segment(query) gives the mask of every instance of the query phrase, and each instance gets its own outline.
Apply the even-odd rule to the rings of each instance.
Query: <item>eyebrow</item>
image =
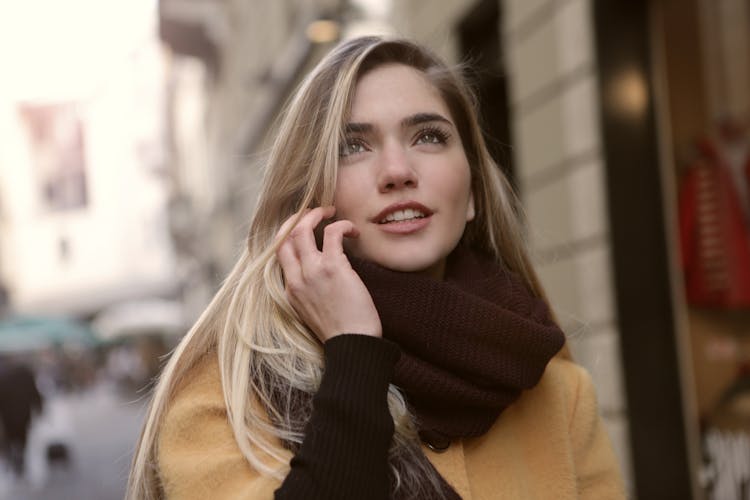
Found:
[[[401,120],[400,124],[403,129],[430,122],[441,122],[453,126],[452,122],[440,114],[429,112],[419,113],[408,116]],[[370,123],[351,122],[345,125],[345,133],[361,133],[363,134],[371,132],[375,127]]]
[[[443,116],[437,113],[418,113],[405,118],[401,122],[401,126],[404,128],[412,127],[418,125],[429,122],[441,122],[445,123],[449,125],[453,125],[452,122]]]

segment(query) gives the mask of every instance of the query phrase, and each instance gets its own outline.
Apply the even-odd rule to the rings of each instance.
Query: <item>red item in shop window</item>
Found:
[[[680,185],[679,207],[680,241],[688,304],[695,306],[722,309],[735,309],[750,308],[750,233],[731,173],[720,157],[715,147],[706,140],[700,145],[701,155],[687,172]],[[750,163],[746,169],[750,180]]]

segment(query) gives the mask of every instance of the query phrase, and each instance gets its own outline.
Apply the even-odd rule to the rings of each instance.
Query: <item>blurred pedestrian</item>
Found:
[[[3,446],[2,453],[10,463],[13,470],[19,477],[24,474],[25,453],[28,436],[34,414],[42,411],[42,398],[37,388],[33,371],[26,365],[15,362],[8,357],[0,358],[0,421],[5,439]]]
[[[597,410],[591,379],[566,353],[565,337],[553,317],[527,254],[512,189],[486,149],[470,90],[460,75],[424,48],[407,41],[367,37],[349,41],[335,49],[304,80],[285,111],[270,155],[246,250],[216,296],[169,360],[156,389],[132,467],[128,499],[376,499],[489,498],[624,499],[618,466]]]

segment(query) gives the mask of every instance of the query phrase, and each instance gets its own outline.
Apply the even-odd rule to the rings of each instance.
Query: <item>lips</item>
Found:
[[[410,201],[392,204],[380,211],[378,214],[371,218],[371,222],[382,224],[401,223],[425,218],[431,216],[433,212],[422,204]]]

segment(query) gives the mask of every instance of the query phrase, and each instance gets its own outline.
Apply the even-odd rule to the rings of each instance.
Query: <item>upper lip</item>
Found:
[[[405,201],[392,204],[386,207],[369,220],[373,222],[378,223],[384,219],[390,214],[400,210],[411,209],[423,213],[426,217],[432,215],[432,211],[420,203],[413,201]]]

